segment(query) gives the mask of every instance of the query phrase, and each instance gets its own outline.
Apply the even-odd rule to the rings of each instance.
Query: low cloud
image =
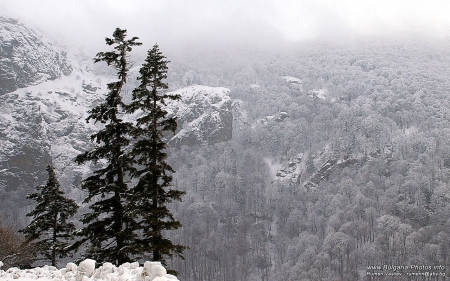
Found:
[[[215,45],[247,45],[270,46],[287,41],[300,41],[306,39],[346,40],[356,36],[394,34],[409,32],[440,37],[448,37],[450,33],[450,18],[446,13],[450,8],[450,2],[438,0],[434,1],[412,0],[408,1],[396,0],[363,1],[347,0],[305,0],[301,1],[287,0],[243,0],[239,1],[225,0],[193,0],[189,1],[163,0],[146,1],[142,0],[130,0],[126,2],[115,0],[69,0],[65,1],[47,0],[36,1],[32,0],[2,0],[2,15],[17,18],[23,22],[39,28],[56,40],[75,46],[83,46],[98,50],[104,46],[104,38],[111,35],[116,27],[126,28],[130,36],[138,36],[148,48],[156,42],[173,48],[200,45],[208,46]]]

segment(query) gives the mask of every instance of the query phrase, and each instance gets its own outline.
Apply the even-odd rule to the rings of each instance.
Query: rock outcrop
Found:
[[[218,87],[212,87],[197,85],[193,85],[188,87],[180,89],[174,92],[182,96],[182,101],[169,103],[169,113],[178,116],[178,132],[172,139],[171,137],[169,144],[178,148],[183,145],[210,144],[226,141],[232,139],[233,118],[232,105],[232,101],[229,96],[229,89]]]
[[[0,209],[16,210],[27,206],[26,194],[34,191],[34,187],[45,182],[46,178],[45,168],[48,163],[55,166],[61,184],[69,195],[77,199],[79,190],[75,188],[89,172],[89,166],[78,166],[74,161],[75,156],[92,146],[90,136],[99,129],[100,124],[86,123],[87,111],[102,100],[106,88],[94,74],[75,69],[73,74],[55,80],[21,89],[0,96]],[[170,135],[170,145],[175,146],[205,144],[211,144],[231,140],[233,119],[232,104],[228,89],[202,86],[192,86],[175,91],[182,95],[182,100],[168,105],[169,112],[178,116],[179,129],[175,136]]]
[[[22,25],[11,19],[0,18],[0,210],[8,210],[21,213],[28,212],[26,194],[35,191],[36,186],[45,183],[46,175],[45,167],[49,164],[55,166],[60,184],[69,196],[77,200],[83,199],[81,193],[76,187],[90,172],[89,164],[82,166],[75,164],[74,157],[92,147],[90,136],[99,130],[103,124],[86,123],[87,112],[93,107],[101,103],[107,90],[106,84],[112,77],[92,72],[92,61],[81,61],[71,55],[67,60],[61,52],[37,32]],[[178,130],[175,135],[168,134],[167,139],[171,146],[180,147],[184,145],[211,144],[232,139],[233,103],[226,88],[194,85],[174,91],[182,96],[182,100],[168,104],[169,113],[178,117]],[[132,121],[135,116],[126,116]]]
[[[25,26],[14,19],[0,17],[0,95],[14,91],[19,88],[23,88],[32,85],[38,84],[48,80],[53,80],[63,75],[69,75],[72,71],[72,67],[67,58],[67,53],[54,45],[40,33],[35,30]]]

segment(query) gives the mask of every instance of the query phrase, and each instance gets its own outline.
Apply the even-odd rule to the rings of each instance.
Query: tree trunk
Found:
[[[52,266],[55,266],[56,268],[56,242],[57,238],[56,233],[57,235],[57,229],[58,225],[57,220],[58,213],[56,212],[55,211],[54,220],[53,238],[52,249]]]

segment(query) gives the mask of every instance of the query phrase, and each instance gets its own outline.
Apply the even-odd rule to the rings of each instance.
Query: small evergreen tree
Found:
[[[132,47],[141,45],[136,37],[126,41],[126,30],[117,28],[113,34],[113,38],[106,38],[106,45],[114,45],[114,50],[109,52],[101,52],[94,58],[94,62],[105,62],[117,70],[118,81],[108,84],[108,93],[104,102],[90,110],[90,114],[86,121],[93,120],[105,124],[104,128],[97,133],[91,136],[91,140],[97,145],[91,150],[78,155],[76,161],[80,164],[91,160],[94,164],[101,160],[106,162],[103,167],[94,171],[93,175],[83,180],[81,188],[86,190],[88,194],[84,202],[96,201],[90,205],[91,212],[86,214],[81,218],[84,225],[80,233],[81,239],[74,247],[79,247],[82,243],[89,241],[85,256],[101,262],[110,262],[118,265],[132,260],[130,244],[133,235],[132,230],[133,218],[127,216],[126,210],[128,205],[127,201],[128,187],[126,180],[127,173],[133,169],[132,163],[125,151],[129,144],[128,134],[132,127],[131,123],[123,121],[121,117],[125,105],[122,101],[121,92],[126,80],[129,69],[128,54],[132,49]]]
[[[29,242],[34,242],[37,252],[45,257],[45,259],[51,260],[53,266],[56,266],[56,261],[57,257],[61,258],[66,257],[68,253],[67,249],[69,245],[69,240],[73,239],[73,233],[75,230],[75,226],[73,222],[66,221],[78,212],[78,205],[74,200],[66,198],[63,191],[60,189],[60,185],[58,181],[53,166],[47,166],[48,177],[47,184],[36,187],[39,193],[28,194],[27,199],[36,200],[38,204],[33,211],[26,215],[33,217],[30,224],[22,230]]]
[[[165,151],[167,145],[163,138],[165,131],[175,133],[177,126],[176,117],[168,117],[168,112],[163,108],[168,100],[179,100],[182,96],[163,93],[169,86],[162,81],[167,78],[167,61],[160,51],[157,43],[148,53],[147,57],[139,72],[140,74],[138,78],[141,82],[137,88],[133,90],[133,100],[127,108],[130,114],[142,109],[142,115],[137,119],[134,134],[137,140],[133,147],[131,154],[139,166],[132,175],[139,179],[137,184],[132,188],[131,193],[133,197],[133,213],[138,219],[139,223],[138,227],[139,237],[136,241],[135,246],[140,255],[151,254],[153,260],[160,261],[167,266],[165,256],[173,257],[174,253],[182,257],[182,253],[186,247],[174,244],[168,239],[163,237],[163,231],[181,228],[181,223],[174,219],[166,204],[175,200],[180,201],[185,192],[170,189],[172,178],[171,173],[175,172],[171,166],[166,162],[167,155]]]

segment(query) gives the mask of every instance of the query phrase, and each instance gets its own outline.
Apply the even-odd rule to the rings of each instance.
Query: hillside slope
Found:
[[[27,193],[33,192],[36,185],[45,183],[45,166],[51,164],[55,166],[61,185],[70,196],[82,202],[82,195],[76,187],[89,172],[89,167],[76,165],[73,158],[91,146],[90,136],[99,129],[100,124],[86,123],[87,111],[97,104],[101,102],[107,89],[106,84],[112,79],[102,67],[94,67],[91,60],[83,60],[71,54],[62,58],[59,54],[64,52],[54,47],[44,36],[14,20],[0,18],[0,27],[3,46],[17,42],[9,53],[0,52],[0,60],[7,65],[18,63],[10,69],[3,69],[14,77],[0,76],[0,85],[13,85],[1,89],[0,97],[0,210],[23,214],[31,207],[25,199]],[[229,96],[229,89],[223,88],[192,85],[176,91],[182,95],[182,100],[168,105],[168,111],[178,116],[179,130],[175,136],[167,136],[173,146],[208,144],[230,140],[232,136],[232,101]],[[131,70],[130,80],[136,79],[137,67]],[[131,82],[126,92],[130,93]],[[124,100],[129,100],[131,96],[126,96]]]
[[[38,84],[49,80],[53,80],[64,75],[69,75],[72,71],[72,67],[67,58],[67,53],[53,44],[42,34],[35,30],[25,26],[14,19],[0,17],[0,95],[28,86]]]

